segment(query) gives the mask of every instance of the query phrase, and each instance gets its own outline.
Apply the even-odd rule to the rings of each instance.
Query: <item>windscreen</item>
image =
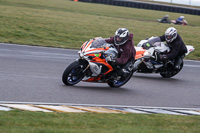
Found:
[[[90,48],[99,48],[104,47],[102,46],[108,43],[101,37],[100,37],[96,39],[92,44]]]

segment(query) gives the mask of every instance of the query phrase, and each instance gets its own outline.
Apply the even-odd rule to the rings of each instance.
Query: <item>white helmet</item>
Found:
[[[184,16],[180,16],[180,18],[184,19]]]
[[[165,32],[165,38],[168,43],[170,43],[176,39],[177,37],[177,30],[173,27],[169,27]]]

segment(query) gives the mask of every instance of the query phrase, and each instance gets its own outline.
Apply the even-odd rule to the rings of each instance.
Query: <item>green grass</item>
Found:
[[[173,26],[178,29],[178,31],[187,45],[192,45],[197,49],[185,58],[190,59],[200,59],[200,16],[184,14],[185,17],[189,23],[189,25],[185,26],[166,24],[157,23],[156,19],[161,18],[166,14],[170,15],[170,19],[175,19],[182,14],[167,12],[148,10],[122,7],[99,4],[76,2],[68,0],[0,0],[0,42],[33,45],[68,48],[75,48],[77,49],[86,41],[97,36],[101,36],[105,38],[112,36],[119,27],[127,27],[134,35],[134,41],[136,45],[143,38],[154,36],[161,36],[168,27]]]
[[[21,44],[68,48],[79,48],[83,42],[97,36],[108,37],[113,35],[117,28],[122,27],[128,28],[134,35],[134,40],[135,44],[146,37],[162,35],[167,28],[173,25],[167,24],[161,24],[156,22],[155,20],[162,17],[166,14],[170,14],[170,19],[174,19],[183,14],[156,11],[121,7],[97,4],[75,2],[67,0],[0,0],[0,42]],[[49,113],[35,112],[15,111],[4,112],[0,111],[0,133],[29,133],[33,132],[50,133],[68,132],[89,133],[99,132],[106,133],[123,133],[132,133],[134,132],[138,133],[142,132],[155,133],[167,132],[168,133],[200,133],[200,116],[184,116],[162,115],[121,114],[105,114],[83,113]],[[192,53],[186,58],[191,59],[200,59],[200,43],[200,16],[188,15],[184,15],[189,22],[189,26],[175,26],[179,32],[186,44],[195,46],[195,52]]]
[[[3,133],[200,133],[200,116],[178,116],[172,115],[150,114],[109,114],[87,113],[55,113],[33,112],[13,110],[8,112],[0,111],[0,132]]]

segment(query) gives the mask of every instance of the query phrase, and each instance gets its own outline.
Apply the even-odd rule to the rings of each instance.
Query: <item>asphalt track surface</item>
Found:
[[[145,74],[135,73],[128,83],[120,88],[110,88],[107,84],[101,83],[91,83],[81,82],[74,86],[65,86],[62,82],[62,74],[66,67],[76,59],[78,58],[77,50],[31,46],[7,44],[0,43],[0,101],[29,102],[61,103],[87,104],[106,105],[142,106],[155,107],[169,107],[192,108],[200,108],[200,62],[196,61],[188,61],[184,60],[185,65],[182,71],[174,77],[169,79],[164,79],[158,74]]]

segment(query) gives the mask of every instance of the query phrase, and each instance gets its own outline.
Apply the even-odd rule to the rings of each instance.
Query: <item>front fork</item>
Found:
[[[83,71],[84,74],[86,71],[86,69],[87,71],[90,66],[89,63],[87,66]]]
[[[86,71],[88,70],[90,66],[87,60],[82,59],[78,59],[75,61],[79,62],[80,65],[83,70],[82,73],[86,75]]]

